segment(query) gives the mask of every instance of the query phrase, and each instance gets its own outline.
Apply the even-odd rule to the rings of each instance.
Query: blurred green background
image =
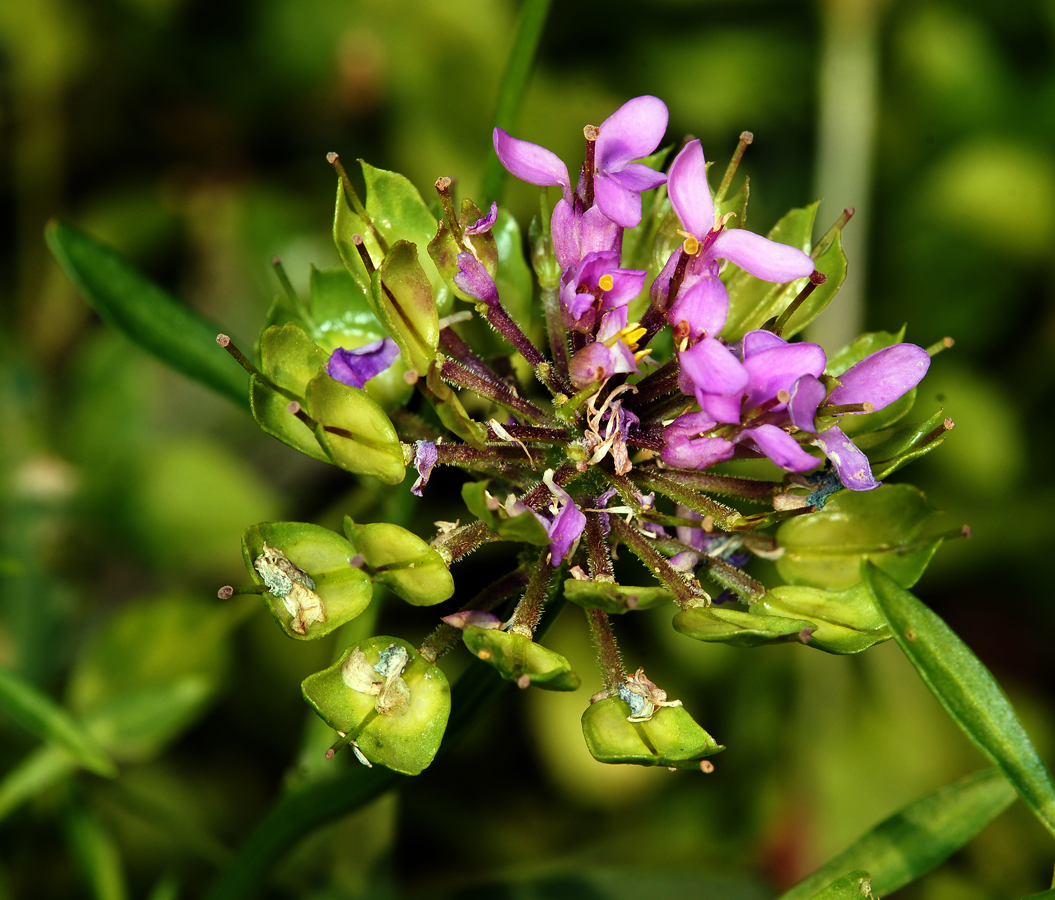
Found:
[[[421,534],[451,512],[438,489],[424,502],[365,486],[266,437],[243,412],[165,369],[99,322],[49,257],[41,235],[47,218],[59,213],[112,245],[249,348],[277,287],[268,260],[279,254],[298,288],[306,288],[309,267],[339,263],[329,235],[334,188],[327,150],[406,173],[423,192],[443,173],[473,195],[490,149],[490,124],[518,7],[508,0],[6,0],[0,10],[0,665],[19,671],[84,718],[145,685],[179,701],[111,740],[120,777],[70,776],[13,723],[0,720],[0,897],[195,897],[289,781],[323,776],[298,681],[328,663],[333,647],[288,642],[257,603],[222,610],[216,587],[245,580],[238,544],[244,526],[280,517],[337,525],[345,511],[365,522],[403,514]],[[917,590],[995,671],[1050,766],[1055,762],[1055,615],[1049,586],[1055,541],[1052,423],[1045,414],[1055,383],[1055,2],[991,0],[618,0],[554,4],[517,133],[578,164],[583,123],[597,124],[629,97],[653,92],[670,106],[669,141],[691,132],[721,166],[745,128],[756,135],[742,168],[752,178],[751,229],[764,232],[786,209],[822,196],[821,231],[849,204],[858,210],[846,233],[852,276],[816,337],[833,350],[862,328],[899,329],[924,346],[950,334],[957,345],[937,359],[919,393],[917,419],[942,406],[958,425],[941,450],[902,473],[975,536],[945,545]],[[629,663],[642,664],[728,748],[709,777],[594,764],[582,742],[578,716],[596,687],[583,617],[562,615],[547,640],[586,676],[576,695],[508,692],[464,743],[402,792],[315,834],[282,861],[263,897],[430,897],[764,898],[806,874],[885,815],[984,762],[942,712],[892,641],[854,658],[833,658],[797,645],[753,650],[696,644],[670,630],[667,609],[616,623]],[[915,900],[1009,900],[1048,887],[1053,856],[1050,838],[1019,803],[937,871],[898,895]],[[427,614],[395,611],[383,626],[415,640],[432,624]],[[537,193],[510,183],[506,200],[526,225]]]

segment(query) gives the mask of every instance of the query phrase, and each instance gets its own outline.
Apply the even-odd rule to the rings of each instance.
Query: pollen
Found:
[[[598,284],[599,288],[603,291],[611,291],[614,285],[614,280],[611,274],[605,274],[599,279]]]

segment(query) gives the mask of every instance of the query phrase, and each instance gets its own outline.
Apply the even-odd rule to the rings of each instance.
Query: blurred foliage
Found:
[[[247,523],[285,517],[339,527],[345,513],[359,522],[398,521],[412,529],[446,515],[442,506],[364,483],[306,458],[260,432],[249,417],[154,362],[95,318],[45,253],[43,224],[61,211],[248,345],[279,290],[267,261],[278,254],[304,297],[311,269],[340,264],[328,233],[334,182],[326,151],[405,173],[420,190],[442,174],[458,177],[462,197],[478,191],[501,72],[517,9],[512,0],[37,0],[0,4],[0,663],[72,710],[121,768],[116,780],[93,776],[7,718],[0,719],[1,897],[181,897],[198,895],[287,783],[327,777],[320,760],[329,739],[299,698],[298,682],[349,643],[288,642],[257,600],[229,614],[212,598],[218,585],[243,578],[237,543]],[[615,623],[625,644],[728,748],[709,777],[596,765],[575,724],[596,683],[568,693],[519,692],[415,783],[313,834],[280,863],[266,897],[641,898],[681,895],[762,898],[794,883],[890,813],[983,763],[891,642],[848,660],[784,646],[755,651],[694,643],[672,632],[664,608],[638,613],[650,641]],[[880,4],[880,83],[873,197],[830,199],[871,209],[866,324],[926,345],[949,333],[958,344],[937,359],[917,398],[923,416],[942,408],[958,425],[942,449],[910,470],[932,505],[971,525],[973,540],[948,542],[914,591],[949,622],[1007,688],[1043,760],[1055,755],[1055,666],[1047,649],[1055,615],[1044,589],[1055,533],[1050,455],[1054,427],[1035,412],[1055,387],[1055,5],[1049,0],[893,0]],[[599,122],[630,95],[659,93],[671,109],[670,137],[701,136],[710,159],[723,159],[745,127],[756,135],[743,166],[752,181],[752,229],[765,232],[785,209],[810,202],[821,25],[838,1],[621,0],[605,4],[555,4],[517,132],[576,161],[581,122]],[[920,900],[1024,897],[1050,883],[1050,840],[1020,803],[934,873],[897,895]],[[550,645],[586,673],[590,651],[580,617],[560,618]],[[506,202],[525,224],[538,193],[510,183]],[[422,627],[395,610],[384,629]],[[438,472],[436,484],[456,493],[456,480]],[[484,575],[464,572],[464,595]],[[149,639],[155,656],[132,652]]]

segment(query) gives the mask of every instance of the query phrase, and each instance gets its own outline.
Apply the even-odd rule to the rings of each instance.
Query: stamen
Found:
[[[744,130],[740,136],[738,144],[724,174],[720,185],[714,196],[714,204],[719,204],[723,201],[734,176],[742,159],[747,147],[753,142],[753,133]]]
[[[326,157],[327,161],[333,166],[338,175],[346,198],[352,208],[368,227],[383,253],[387,254],[389,248],[387,242],[374,225],[340,161],[339,156],[336,152],[329,152]]]
[[[271,262],[280,283],[288,297],[295,307],[299,307],[301,303],[300,299],[293,287],[291,282],[280,259],[277,255],[272,257]]]
[[[764,402],[753,408],[744,415],[744,420],[751,420],[759,417],[778,405],[790,402],[790,395],[788,391],[781,389],[776,396]]]
[[[928,354],[932,358],[939,353],[954,346],[955,342],[951,337],[946,336],[926,349]]]
[[[611,274],[605,274],[599,278],[598,285],[601,291],[609,291],[613,289],[614,285],[614,280]]]
[[[833,225],[828,230],[810,253],[811,258],[816,260],[825,253],[833,241],[837,233],[841,231],[855,213],[854,207],[845,207],[843,212]]]

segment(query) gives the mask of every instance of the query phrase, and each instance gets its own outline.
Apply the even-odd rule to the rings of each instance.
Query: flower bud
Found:
[[[324,636],[362,613],[370,603],[373,589],[365,573],[348,564],[356,552],[345,538],[325,528],[307,523],[277,522],[251,526],[243,535],[242,546],[245,563],[255,583],[264,585],[269,589],[263,595],[264,601],[287,635],[300,640],[310,640]]]
[[[446,677],[440,669],[420,656],[408,642],[394,637],[374,636],[348,649],[334,665],[305,679],[302,684],[303,696],[325,722],[350,740],[367,760],[408,775],[418,775],[431,763],[440,745],[450,712],[450,688]]]

